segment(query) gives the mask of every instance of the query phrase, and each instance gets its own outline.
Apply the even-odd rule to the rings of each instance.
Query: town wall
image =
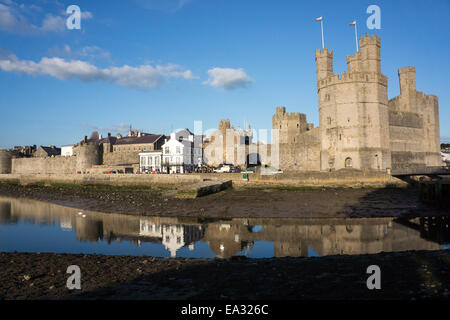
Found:
[[[16,158],[12,159],[12,174],[17,174],[75,174],[77,167],[77,161],[76,157],[64,157],[58,156],[56,157],[42,158],[38,157],[28,158]]]

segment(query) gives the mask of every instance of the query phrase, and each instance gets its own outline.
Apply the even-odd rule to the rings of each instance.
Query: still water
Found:
[[[254,258],[293,256],[321,256],[341,254],[367,254],[411,250],[438,250],[450,248],[449,218],[432,217],[411,219],[376,218],[348,219],[341,218],[329,219],[264,219],[260,218],[238,219],[220,219],[145,217],[84,211],[80,210],[32,200],[0,197],[0,251],[72,253],[93,253],[111,255],[142,255],[160,257],[197,257],[210,258],[215,257],[226,258],[236,255],[243,255]]]

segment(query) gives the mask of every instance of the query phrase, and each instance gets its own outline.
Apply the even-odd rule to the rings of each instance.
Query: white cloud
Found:
[[[49,49],[49,53],[54,56],[57,56],[70,59],[75,59],[84,58],[90,60],[98,59],[101,60],[106,60],[111,61],[111,55],[108,51],[101,48],[97,46],[86,46],[79,49],[73,50],[70,46],[66,44],[61,48],[56,46]]]
[[[192,1],[193,0],[134,0],[135,3],[140,6],[146,9],[153,10],[169,12],[174,12],[179,10]]]
[[[44,57],[38,63],[30,60],[20,60],[13,54],[0,50],[0,70],[8,72],[22,73],[35,76],[48,75],[61,80],[78,79],[85,82],[103,81],[117,84],[124,87],[144,90],[154,88],[162,84],[166,79],[177,78],[187,80],[195,78],[190,70],[183,70],[179,65],[170,64],[165,66],[159,65],[154,66],[150,65],[143,65],[135,67],[126,65],[119,67],[99,68],[94,65],[84,61],[78,60],[67,60],[57,57],[50,58]]]
[[[244,87],[248,84],[252,82],[252,80],[245,72],[242,68],[238,69],[226,68],[220,68],[216,67],[208,70],[209,79],[202,83],[213,87],[226,89],[227,90],[234,89],[240,87]]]
[[[81,18],[84,19],[91,19],[93,18],[93,14],[91,12],[87,11],[81,11]]]
[[[109,126],[99,126],[87,123],[82,124],[91,130],[93,130],[101,132],[106,132],[106,131],[111,133],[118,132],[128,132],[130,128],[130,124],[121,123],[118,125],[114,124]],[[133,130],[142,131],[144,130],[141,128],[136,128],[132,127]]]

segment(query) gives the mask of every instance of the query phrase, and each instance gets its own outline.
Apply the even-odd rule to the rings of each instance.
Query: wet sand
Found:
[[[216,259],[176,259],[143,257],[28,253],[0,253],[0,299],[187,299],[212,299],[216,300],[245,299],[291,300],[306,299],[449,299],[450,281],[450,251],[417,251],[416,252],[384,253],[373,255],[341,256],[331,256],[319,258],[294,258],[260,259],[236,258],[220,260]],[[69,265],[78,265],[81,269],[81,290],[68,290],[65,285],[69,275],[65,272]],[[368,290],[366,283],[369,276],[366,272],[368,265],[379,265],[381,272],[381,290]]]
[[[328,188],[307,189],[274,187],[242,188],[226,190],[218,193],[194,199],[178,199],[174,198],[175,191],[162,189],[120,188],[101,186],[23,186],[11,184],[0,183],[0,195],[39,200],[81,209],[111,213],[117,213],[148,216],[234,218],[284,218],[359,217],[409,217],[439,215],[449,214],[449,209],[431,207],[420,202],[417,189],[396,187],[386,188],[361,188],[357,189],[345,188],[334,189]]]

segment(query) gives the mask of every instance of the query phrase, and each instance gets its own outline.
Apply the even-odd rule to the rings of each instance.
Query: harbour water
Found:
[[[172,218],[91,212],[33,200],[0,197],[0,251],[12,252],[94,253],[108,255],[124,255],[164,257],[223,258],[239,255],[255,258],[286,257],[368,254],[414,250],[435,250],[450,249],[449,217],[427,217],[408,219],[380,218],[316,218],[300,219],[296,218],[270,219],[241,218],[237,219]]]

